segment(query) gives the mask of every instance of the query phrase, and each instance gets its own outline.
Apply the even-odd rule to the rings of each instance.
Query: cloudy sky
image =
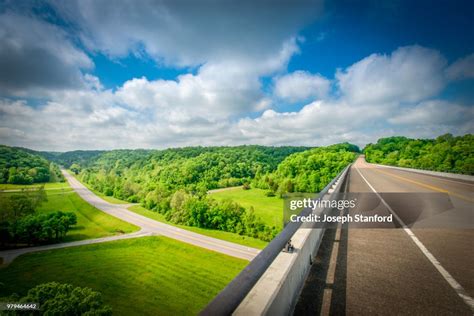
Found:
[[[99,0],[43,1],[0,1],[0,143],[42,150],[104,149],[123,148],[159,148],[195,145],[232,145],[245,144],[318,146],[347,141],[362,145],[387,136],[433,137],[448,132],[458,135],[474,132],[474,1],[360,1],[289,1],[166,0],[114,1]]]

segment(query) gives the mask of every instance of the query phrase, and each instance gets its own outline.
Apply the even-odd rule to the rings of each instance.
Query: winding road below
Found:
[[[84,200],[98,209],[110,215],[137,226],[142,229],[138,232],[117,236],[113,236],[95,239],[26,248],[0,251],[0,257],[3,258],[3,264],[7,264],[14,260],[17,256],[27,253],[46,250],[104,242],[115,240],[154,235],[160,235],[200,247],[231,256],[247,260],[252,260],[261,250],[252,248],[199,234],[157,221],[135,213],[126,208],[130,205],[113,204],[106,201],[97,196],[79,181],[63,169],[62,171],[64,176],[73,190]]]

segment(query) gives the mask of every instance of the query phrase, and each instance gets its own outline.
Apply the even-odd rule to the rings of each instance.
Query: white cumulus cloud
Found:
[[[456,61],[446,69],[446,73],[448,78],[452,80],[474,78],[474,53],[473,53]]]
[[[307,100],[313,98],[321,99],[327,97],[329,92],[331,82],[327,79],[319,74],[312,74],[306,71],[295,71],[295,72],[279,77],[275,81],[275,85],[274,92],[277,97],[293,102]]]
[[[445,87],[445,80],[443,71],[447,63],[445,59],[438,51],[415,45],[415,46],[400,47],[389,55],[372,54],[344,70],[340,70],[336,75],[341,94],[349,101],[357,104],[362,103],[376,103],[381,104],[393,102],[417,102],[436,95]]]
[[[207,62],[219,62],[238,59],[245,57],[265,62],[274,52],[279,50],[282,42],[292,37],[304,26],[314,20],[322,9],[322,0],[274,1],[253,1],[249,0],[237,1],[224,0],[218,1],[205,1],[143,0],[139,5],[134,1],[114,1],[113,6],[107,0],[78,0],[76,1],[51,1],[61,15],[76,25],[83,42],[92,50],[103,52],[113,57],[124,57],[130,53],[138,55],[145,53],[163,63],[181,66],[197,66]]]

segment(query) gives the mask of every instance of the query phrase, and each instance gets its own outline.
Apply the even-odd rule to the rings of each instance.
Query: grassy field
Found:
[[[139,230],[139,228],[107,214],[97,209],[83,200],[78,194],[72,191],[61,193],[53,191],[47,191],[48,201],[44,203],[39,207],[38,212],[67,211],[74,212],[77,216],[77,224],[67,235],[63,241],[70,241],[103,237],[113,235],[120,233],[127,233]]]
[[[239,187],[230,189],[224,190],[210,194],[211,197],[220,200],[228,198],[238,203],[247,209],[253,206],[256,216],[261,218],[263,222],[270,226],[274,226],[280,228],[283,226],[283,199],[276,197],[267,197],[265,194],[267,191],[261,189],[253,188],[249,190],[244,190]]]
[[[0,270],[0,279],[3,284],[0,288],[0,298],[16,293],[23,295],[31,288],[38,284],[51,281],[70,283],[76,286],[89,287],[103,294],[104,301],[112,306],[114,315],[185,315],[196,314],[246,266],[247,261],[231,257],[182,243],[163,237],[145,237],[136,239],[118,241],[29,254],[19,257],[9,266]]]
[[[128,208],[130,210],[134,212],[149,218],[171,225],[184,229],[208,236],[227,241],[236,243],[250,247],[262,249],[269,243],[258,239],[240,235],[233,233],[216,230],[205,229],[201,228],[175,224],[168,221],[159,213],[148,210],[143,207],[139,205],[135,205]],[[119,200],[112,197],[106,197],[101,193],[94,190],[91,190],[97,195],[106,200],[113,203],[106,198],[114,199],[120,203],[129,203],[124,201]],[[82,183],[90,189],[91,188],[82,182]],[[72,172],[69,173],[73,174]]]
[[[56,189],[69,188],[69,186],[67,182],[56,182],[54,183],[38,183],[29,185],[13,184],[0,184],[0,190],[12,190],[31,189],[36,188],[42,186],[44,186],[45,190],[52,190]]]
[[[37,212],[41,213],[45,213],[57,211],[74,212],[77,217],[77,224],[71,229],[63,240],[64,242],[79,240],[96,238],[137,231],[139,228],[107,214],[97,209],[86,202],[68,186],[55,190],[57,189],[46,190],[47,200],[38,208]],[[0,193],[0,198],[4,198],[9,195],[19,193]]]
[[[226,232],[217,230],[213,230],[174,224],[166,220],[162,214],[148,210],[141,206],[138,205],[127,208],[136,213],[155,220],[158,221],[197,233],[211,237],[255,248],[262,249],[269,243],[264,241],[258,239],[239,235],[235,233]]]

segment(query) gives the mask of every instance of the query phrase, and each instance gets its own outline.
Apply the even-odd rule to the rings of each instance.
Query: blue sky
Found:
[[[474,32],[472,22],[474,6],[472,2],[444,1],[395,1],[391,4],[381,1],[364,2],[349,1],[345,2],[327,3],[327,11],[321,19],[302,31],[302,35],[309,40],[303,45],[301,56],[297,56],[290,64],[290,68],[310,67],[310,71],[318,71],[327,76],[331,76],[335,68],[346,67],[359,60],[373,53],[383,53],[387,54],[399,47],[416,44],[426,47],[439,49],[451,61],[473,52],[474,45]],[[324,40],[318,41],[320,34],[324,34]],[[311,58],[311,55],[318,56],[319,58]]]
[[[133,148],[158,148],[197,145],[226,145],[249,144],[280,145],[323,145],[344,141],[363,145],[385,136],[433,137],[445,133],[461,134],[472,133],[474,94],[474,5],[472,1],[260,1],[161,1],[143,0],[137,1],[92,1],[0,2],[0,86],[0,143],[50,150]]]
[[[337,1],[332,3],[327,3],[323,16],[301,30],[299,34],[306,39],[300,45],[301,53],[294,56],[290,61],[288,67],[289,72],[303,69],[333,78],[336,68],[344,68],[373,53],[383,53],[388,54],[399,47],[415,44],[440,50],[450,62],[474,52],[474,28],[472,20],[474,16],[474,5],[471,0],[464,3],[455,1],[443,1],[442,5],[436,6],[437,1],[403,1],[399,3],[387,4],[383,2]],[[94,74],[100,78],[106,87],[115,88],[131,78],[144,76],[150,79],[175,79],[177,75],[187,72],[191,69],[168,67],[158,65],[146,55],[141,57],[129,56],[115,60],[111,60],[102,54],[96,54],[93,58],[95,65]]]

